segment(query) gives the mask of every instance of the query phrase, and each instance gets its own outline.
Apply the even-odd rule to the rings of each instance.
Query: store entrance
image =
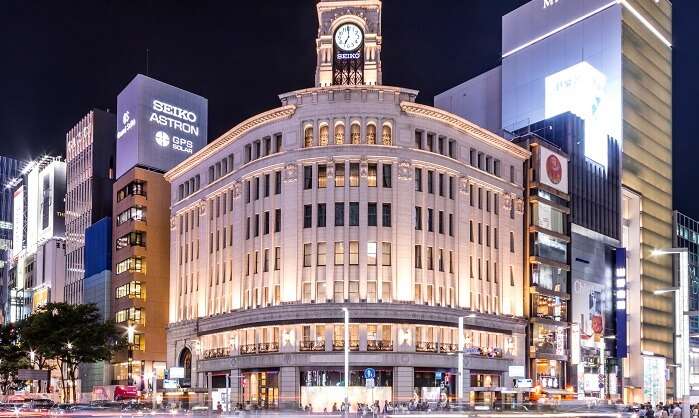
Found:
[[[241,374],[241,407],[247,410],[276,409],[279,407],[279,373],[278,369],[267,370],[243,371]]]

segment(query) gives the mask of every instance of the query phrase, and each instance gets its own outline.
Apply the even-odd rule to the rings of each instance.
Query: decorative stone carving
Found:
[[[285,177],[284,181],[287,182],[293,182],[297,181],[297,168],[296,164],[292,163],[288,163],[285,167]]]
[[[176,220],[175,216],[171,216],[170,219],[170,230],[173,231],[176,229]]]
[[[409,161],[402,161],[398,163],[398,179],[401,180],[409,180],[412,178],[412,174],[411,165]]]
[[[241,196],[241,188],[242,190],[241,182],[239,181],[235,181],[233,184],[232,191],[233,196],[236,200],[237,199]]]
[[[334,178],[335,164],[333,159],[328,159],[326,169],[326,174],[327,178]]]
[[[506,211],[508,211],[511,209],[512,205],[512,199],[510,195],[506,194],[502,196],[504,197],[503,201],[503,206]]]
[[[464,176],[463,176],[459,178],[459,191],[463,194],[468,194],[469,192],[469,185],[468,178]]]
[[[202,217],[206,215],[207,209],[207,203],[205,199],[201,199],[199,203],[199,216]]]
[[[521,198],[517,198],[516,201],[516,205],[515,209],[518,214],[522,214],[524,211],[524,200]]]
[[[368,164],[365,157],[362,157],[362,161],[360,163],[360,177],[362,178],[366,178],[368,175]]]

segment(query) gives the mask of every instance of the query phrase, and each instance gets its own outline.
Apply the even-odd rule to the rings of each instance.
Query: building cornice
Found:
[[[284,103],[287,99],[292,97],[331,92],[359,91],[378,92],[396,94],[403,94],[407,95],[411,98],[411,102],[418,95],[419,91],[417,90],[385,85],[331,85],[329,86],[324,86],[307,88],[293,91],[281,94],[277,97]]]
[[[528,159],[531,155],[529,151],[512,143],[505,139],[458,116],[434,107],[411,102],[402,101],[400,105],[402,111],[409,115],[429,119],[447,124],[462,132],[472,136],[523,160]]]
[[[290,118],[294,113],[296,109],[296,105],[286,105],[259,114],[245,120],[234,127],[210,143],[202,149],[173,168],[165,173],[165,180],[171,182],[187,171],[195,167],[201,162],[233,142],[240,137],[251,130],[267,124],[273,122]]]

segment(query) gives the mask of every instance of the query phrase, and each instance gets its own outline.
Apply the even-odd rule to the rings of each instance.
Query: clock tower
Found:
[[[320,0],[317,5],[319,27],[316,42],[317,53],[316,86],[343,85],[372,85],[381,84],[381,63],[380,59],[381,43],[381,0]]]

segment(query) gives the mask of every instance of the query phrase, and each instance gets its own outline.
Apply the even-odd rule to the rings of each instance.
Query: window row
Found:
[[[256,214],[251,217],[246,217],[246,230],[245,235],[246,239],[250,239],[252,237],[257,237],[262,234],[265,235],[270,233],[271,214],[270,211],[266,211],[260,214]],[[274,214],[274,219],[273,232],[280,232],[282,223],[282,213],[281,209],[275,209]]]
[[[435,255],[436,257],[436,264],[437,270],[441,272],[454,273],[454,265],[455,259],[454,252],[450,250],[445,250],[440,248],[435,251],[435,248],[431,246],[425,246],[425,263],[423,263],[423,245],[415,245],[415,268],[420,269],[425,268],[428,270],[435,270]]]
[[[345,264],[346,258],[349,265],[358,265],[360,252],[359,245],[359,241],[349,241],[348,252],[343,241],[334,242],[333,264],[340,266]],[[391,242],[366,242],[366,249],[367,265],[377,265],[379,246],[380,245],[381,256],[380,260],[382,266],[391,266]],[[326,266],[328,262],[328,242],[317,242],[316,247],[315,256],[316,266]],[[312,243],[305,243],[303,247],[303,267],[312,267],[314,256]]]
[[[120,225],[127,222],[132,220],[139,221],[145,221],[145,208],[141,206],[134,206],[125,210],[117,215],[116,220],[116,224]]]
[[[277,195],[281,194],[282,188],[282,171],[276,171],[273,173],[269,173],[244,181],[244,198],[246,203],[250,203],[253,200],[257,200],[261,198],[265,198],[270,196],[272,185],[272,176],[274,176],[274,194]]]
[[[136,308],[132,307],[127,309],[117,311],[115,315],[115,323],[122,323],[127,322],[133,324],[141,324],[141,325],[145,323],[145,310],[142,308]]]
[[[118,190],[117,195],[117,202],[118,202],[129,196],[136,196],[134,195],[146,196],[146,182],[138,180],[134,180],[122,188]]]
[[[481,210],[484,209],[484,200],[485,202],[485,209],[487,213],[493,213],[497,215],[499,214],[499,194],[488,190],[483,193],[483,188],[474,186],[473,184],[469,184],[469,203],[471,207],[476,207]],[[512,205],[511,218],[514,219],[514,205]]]
[[[250,144],[247,144],[244,149],[244,164],[266,156],[277,153],[282,151],[282,133],[277,133],[272,136],[268,136],[254,141]]]
[[[115,291],[115,298],[120,299],[125,297],[139,299],[145,299],[145,290],[142,285],[140,281],[132,281],[125,284],[117,287]]]
[[[234,154],[231,153],[226,157],[208,167],[208,182],[209,184],[215,181],[229,173],[234,170]]]
[[[485,243],[486,247],[491,247],[491,229],[490,225],[485,225],[484,229],[482,223],[478,222],[477,225],[477,234],[474,227],[474,223],[471,219],[469,222],[469,241],[473,243],[476,242],[476,236],[478,245],[484,245],[483,239],[483,235],[485,235]],[[497,227],[493,227],[492,240],[492,245],[494,249],[499,249],[499,236]],[[515,234],[511,233],[511,247],[510,245],[511,252],[514,252],[514,235]]]
[[[490,282],[492,277],[494,283],[499,283],[498,266],[497,262],[492,262],[492,271],[491,268],[491,262],[487,260],[482,261],[481,258],[477,258],[474,264],[474,257],[469,255],[469,278],[476,278],[483,281],[484,277],[486,282]],[[511,270],[511,274],[513,274],[513,270]]]
[[[440,135],[435,139],[436,135],[430,132],[426,132],[416,129],[414,139],[416,149],[431,151],[429,152],[436,152],[454,159],[457,159],[457,144],[455,140]]]
[[[346,162],[339,162],[334,164],[334,181],[335,187],[345,187]],[[317,178],[317,183],[316,187],[320,189],[328,187],[328,168],[326,164],[318,164],[315,174]],[[356,162],[349,162],[349,187],[359,187],[360,183],[360,163]],[[379,164],[370,162],[367,166],[367,187],[378,187],[378,176]],[[392,188],[392,165],[384,163],[381,166],[381,184],[383,188]],[[314,181],[314,171],[312,165],[307,165],[303,167],[303,186],[304,190],[309,190],[313,189]]]
[[[469,165],[478,169],[494,175],[500,178],[501,174],[501,164],[500,160],[493,157],[477,150],[471,147],[469,155]],[[514,167],[512,167],[511,174],[512,178]],[[511,179],[511,182],[514,182],[514,179]]]
[[[345,210],[347,206],[345,202],[336,202],[334,205],[334,226],[345,226]],[[349,202],[348,226],[359,226],[360,222],[360,213],[359,202]],[[367,226],[378,226],[378,203],[374,202],[368,202],[366,211],[367,215]],[[381,206],[381,227],[392,227],[392,207],[390,203],[383,203]],[[316,227],[326,227],[327,223],[327,207],[326,203],[320,203],[316,205]],[[303,228],[311,228],[313,225],[313,205],[308,204],[303,207]]]
[[[199,227],[200,219],[200,210],[198,206],[194,209],[190,210],[179,216],[179,230],[181,236],[184,232],[188,232],[191,228],[192,230],[196,227]]]
[[[454,177],[443,173],[436,173],[432,170],[426,170],[426,179],[423,179],[423,168],[415,168],[414,172],[415,190],[417,192],[423,192],[425,189],[423,184],[426,180],[426,189],[428,194],[435,194],[435,180],[436,182],[438,195],[444,197],[448,191],[448,194],[449,199],[455,199],[456,190]]]
[[[437,213],[437,232],[440,234],[448,233],[449,236],[454,236],[454,214],[448,213],[446,219],[446,232],[445,229],[445,212],[440,210]],[[423,230],[423,208],[416,205],[414,213],[414,229],[419,231]],[[427,208],[426,212],[427,232],[434,232],[434,209],[430,208]]]
[[[248,276],[251,274],[257,274],[260,272],[269,272],[271,267],[275,272],[281,269],[281,247],[275,247],[272,249],[264,249],[262,252],[262,259],[260,259],[260,251],[256,251],[246,254],[246,260],[245,275]]]
[[[116,264],[116,274],[121,274],[126,272],[145,273],[145,257],[130,257]]]
[[[145,239],[146,233],[142,231],[132,231],[120,237],[116,241],[116,249],[119,250],[128,247],[136,246],[145,247],[146,243]]]
[[[196,192],[200,189],[200,175],[198,174],[189,179],[178,186],[178,197],[177,195],[178,200],[181,200]],[[210,166],[210,171],[212,168]]]
[[[315,145],[324,146],[332,144],[336,145],[349,144],[373,144],[392,145],[392,127],[390,123],[384,123],[381,127],[381,135],[380,142],[377,142],[377,125],[373,122],[369,122],[366,126],[364,134],[364,142],[362,138],[361,126],[359,122],[353,122],[350,124],[349,137],[349,141],[346,141],[346,130],[345,123],[339,121],[334,124],[332,133],[333,141],[330,141],[330,125],[325,122],[320,123],[318,131],[317,142],[314,133],[314,127],[310,125],[304,126],[304,149]]]

